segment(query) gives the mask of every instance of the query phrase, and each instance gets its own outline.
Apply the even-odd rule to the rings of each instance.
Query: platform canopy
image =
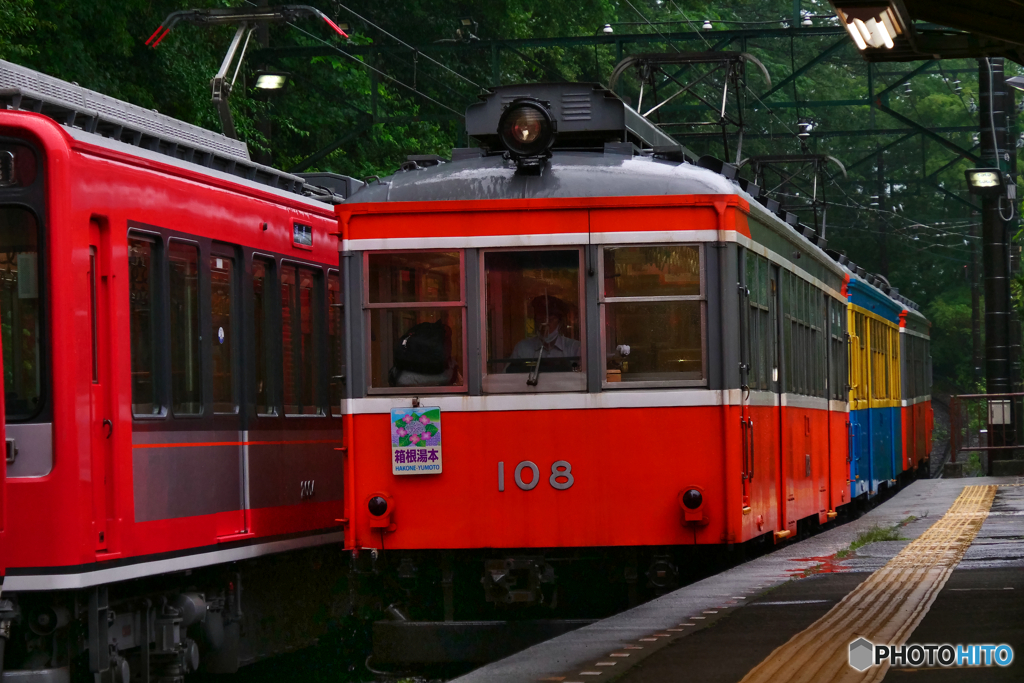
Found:
[[[872,62],[883,62],[986,57],[1004,57],[1024,65],[1024,0],[829,0],[864,58]]]

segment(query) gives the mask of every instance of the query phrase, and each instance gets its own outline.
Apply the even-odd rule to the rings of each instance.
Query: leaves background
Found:
[[[352,23],[352,40],[340,41],[319,21],[311,19],[269,28],[270,52],[252,48],[231,100],[238,130],[256,159],[285,169],[326,170],[359,177],[390,174],[410,154],[449,154],[452,147],[467,145],[457,113],[494,83],[556,80],[606,82],[619,56],[615,44],[503,44],[496,53],[487,41],[596,36],[607,22],[617,35],[647,33],[652,42],[623,45],[623,53],[716,49],[747,50],[763,62],[776,84],[802,65],[844,40],[844,36],[759,36],[724,44],[715,33],[723,29],[777,30],[792,24],[792,0],[733,0],[727,4],[688,0],[579,0],[553,3],[536,0],[393,0],[311,0],[331,18]],[[963,159],[939,171],[956,157],[934,140],[919,134],[893,145],[903,134],[882,133],[905,125],[868,105],[868,67],[848,41],[763,103],[757,99],[768,88],[751,68],[745,110],[747,126],[743,155],[801,151],[794,134],[799,116],[812,117],[815,127],[807,149],[839,158],[848,168],[849,179],[838,177],[827,183],[829,244],[872,272],[882,272],[904,294],[920,303],[935,325],[933,349],[937,382],[950,388],[968,388],[975,380],[970,364],[970,301],[965,270],[979,217],[970,206],[962,171],[973,164]],[[179,24],[155,51],[143,43],[169,13],[182,8],[244,6],[242,0],[0,0],[0,57],[213,130],[220,129],[208,88],[234,30]],[[889,93],[887,106],[928,128],[962,127],[968,130],[940,134],[965,149],[977,148],[977,61],[944,61]],[[256,68],[282,68],[292,75],[290,87],[269,97],[250,89]],[[897,82],[920,63],[875,65],[871,77],[875,94]],[[662,121],[709,121],[709,112],[682,98],[660,112]],[[813,222],[806,206],[808,182],[779,187],[780,198],[806,222]],[[800,6],[816,26],[835,26],[830,5],[822,0],[803,0]],[[684,139],[693,152],[724,155],[719,137]],[[715,28],[687,41],[664,39],[668,33],[693,30],[708,19]],[[403,48],[360,16],[424,51],[419,53]],[[625,79],[620,93],[635,102],[636,82]],[[461,17],[473,17],[475,41],[461,29]],[[1019,65],[1007,64],[1008,76],[1020,72]],[[1019,131],[1012,131],[1012,144],[1019,144]]]

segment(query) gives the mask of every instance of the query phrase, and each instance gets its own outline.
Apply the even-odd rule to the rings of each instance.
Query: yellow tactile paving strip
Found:
[[[967,486],[945,515],[883,567],[876,571],[823,617],[776,650],[742,679],[741,683],[876,683],[884,678],[889,664],[859,672],[848,665],[848,644],[861,636],[876,644],[903,644],[920,622],[979,531],[990,510],[997,486]]]

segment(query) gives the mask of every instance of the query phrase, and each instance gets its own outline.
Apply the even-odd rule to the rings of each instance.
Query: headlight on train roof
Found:
[[[553,143],[556,135],[556,124],[550,114],[545,102],[532,98],[516,98],[505,110],[499,120],[498,135],[504,147],[517,157],[525,157],[538,156],[546,153]]]

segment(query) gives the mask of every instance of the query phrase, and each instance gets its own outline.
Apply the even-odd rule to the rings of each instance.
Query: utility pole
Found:
[[[982,342],[981,327],[979,273],[980,275],[978,242],[979,230],[977,225],[971,225],[970,230],[971,241],[970,246],[970,263],[969,272],[971,296],[972,363],[972,371],[975,384],[980,384],[983,376],[982,359]],[[973,387],[969,393],[973,393],[977,390]]]
[[[272,165],[272,155],[270,151],[272,128],[269,112],[263,110],[257,118],[257,128],[265,139],[268,149],[258,151],[256,155],[258,163],[266,165]],[[269,24],[265,22],[259,22],[256,28],[257,41],[261,48],[268,49],[270,44],[269,29]],[[270,0],[258,0],[257,6],[263,8],[268,6]],[[270,98],[267,94],[260,99],[269,104]],[[266,68],[265,65],[260,65],[261,69]]]
[[[1008,393],[1012,391],[1010,348],[1010,298],[1009,237],[1006,224],[1000,213],[1000,208],[1009,201],[996,196],[982,196],[982,253],[984,272],[985,321],[985,364],[986,394]],[[984,165],[1007,171],[1006,98],[1002,58],[984,58],[979,60],[980,155]]]

